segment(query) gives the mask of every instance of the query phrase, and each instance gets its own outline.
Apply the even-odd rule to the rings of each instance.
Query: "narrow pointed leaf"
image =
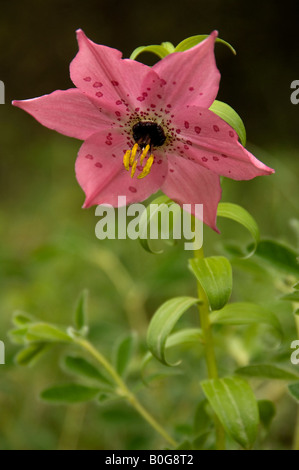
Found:
[[[270,326],[280,335],[282,335],[281,325],[276,317],[272,312],[265,308],[253,303],[245,302],[237,302],[226,305],[221,311],[214,312],[210,315],[210,319],[211,323],[215,324],[238,325],[245,325],[255,323],[262,323]]]
[[[253,393],[248,383],[241,378],[232,376],[220,379],[208,380],[201,382],[201,385],[206,397],[222,424],[228,434],[238,443],[244,448],[248,449],[252,448],[257,436],[259,420],[259,416],[257,402]]]
[[[230,263],[225,257],[219,256],[214,256],[201,259],[193,259],[189,260],[189,267],[206,293],[210,306],[212,310],[219,310],[228,302],[232,291],[232,271]]]
[[[147,338],[147,342],[149,349],[153,355],[155,357],[161,362],[166,365],[170,365],[165,358],[165,347],[167,339],[177,322],[186,311],[192,306],[198,303],[198,299],[189,297],[178,297],[167,301],[157,310],[152,318],[148,329]]]
[[[227,218],[232,220],[240,224],[247,229],[250,233],[254,241],[254,246],[252,250],[246,255],[249,256],[253,254],[256,248],[260,238],[260,234],[258,226],[256,222],[253,217],[249,213],[249,212],[242,207],[236,204],[230,203],[219,203],[217,212],[217,216]]]
[[[274,403],[269,400],[258,400],[258,406],[259,410],[260,420],[264,427],[267,429],[270,427],[272,421],[275,416],[276,412],[276,409]]]
[[[299,274],[298,251],[294,250],[288,246],[282,243],[278,242],[274,240],[262,240],[258,245],[255,254],[261,259],[266,262],[269,267],[281,272],[288,274],[292,274],[298,278]]]
[[[288,380],[288,381],[293,380],[299,380],[299,375],[283,369],[274,365],[270,364],[254,364],[256,365],[251,365],[239,368],[234,372],[244,376],[250,377],[265,378],[271,379]]]
[[[90,400],[96,397],[96,396],[100,391],[100,389],[89,387],[84,386],[77,384],[69,384],[67,385],[61,385],[52,387],[45,390],[41,393],[41,398],[46,401],[54,403],[67,403],[71,404],[89,401]]]
[[[82,330],[86,325],[87,327],[87,302],[88,292],[87,290],[83,290],[78,300],[78,301],[75,312],[75,316],[74,320],[75,322],[75,326],[78,331]]]
[[[108,384],[112,384],[95,366],[85,359],[81,357],[67,356],[65,359],[64,364],[67,370],[72,373],[76,374],[85,378],[96,380],[103,383]]]
[[[62,329],[53,325],[45,323],[36,323],[31,325],[28,329],[27,336],[28,341],[39,341],[60,342],[72,342],[71,337]]]
[[[128,368],[133,355],[135,343],[135,338],[132,334],[121,339],[119,343],[117,344],[116,349],[114,355],[114,364],[116,370],[120,376],[124,376]]]
[[[151,45],[147,46],[141,46],[136,48],[132,53],[130,57],[131,60],[135,60],[140,54],[144,52],[148,52],[152,53],[156,55],[161,59],[165,57],[170,53],[169,50],[169,46],[157,45]]]
[[[175,48],[174,52],[178,52],[187,50],[195,46],[207,38],[210,35],[196,35],[188,38],[180,42]],[[219,38],[216,38],[216,42],[221,43],[227,46],[232,51],[235,56],[236,52],[234,48],[227,42]]]
[[[36,362],[45,352],[47,352],[50,346],[48,343],[32,343],[18,353],[15,359],[17,363],[18,364],[22,366],[30,366]]]

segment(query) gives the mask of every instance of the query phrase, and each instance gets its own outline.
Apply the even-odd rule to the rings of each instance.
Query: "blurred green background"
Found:
[[[290,103],[290,82],[299,78],[298,61],[299,41],[297,31],[298,17],[295,13],[296,2],[252,1],[248,3],[235,0],[185,1],[153,0],[149,2],[110,0],[91,1],[37,0],[27,2],[2,0],[0,20],[0,78],[6,85],[6,105],[0,105],[0,185],[1,198],[0,219],[0,339],[6,344],[6,364],[0,366],[0,449],[77,449],[153,448],[163,445],[135,413],[121,403],[102,407],[93,405],[53,408],[41,402],[37,395],[43,388],[55,382],[67,380],[58,368],[59,356],[49,356],[32,369],[23,369],[12,362],[17,348],[11,345],[7,336],[13,312],[18,309],[30,312],[46,321],[69,324],[79,291],[88,287],[90,295],[91,338],[109,355],[118,337],[133,328],[143,333],[147,321],[161,302],[175,295],[195,295],[195,284],[185,265],[190,254],[177,247],[157,257],[144,252],[136,241],[97,241],[94,232],[96,221],[94,210],[82,211],[83,194],[74,177],[74,162],[81,143],[44,128],[28,115],[10,105],[11,99],[25,99],[71,87],[68,66],[77,51],[75,30],[80,27],[94,42],[121,49],[127,58],[136,46],[170,41],[176,44],[188,36],[208,33],[217,28],[221,38],[231,43],[237,50],[237,57],[221,44],[216,46],[216,58],[222,77],[219,99],[233,106],[245,121],[248,137],[248,148],[261,160],[276,170],[276,175],[247,182],[223,181],[223,201],[237,202],[249,210],[259,223],[263,235],[277,238],[295,246],[297,241],[288,221],[298,216],[298,138],[299,108]],[[191,422],[194,406],[188,394],[196,400],[199,385],[192,368],[185,363],[185,372],[191,381],[188,393],[182,388],[182,377],[170,379],[171,397],[166,392],[169,382],[163,383],[144,393],[143,402],[171,428],[173,424]],[[277,292],[272,280],[266,280],[262,293],[259,276],[236,271],[234,300],[275,299]],[[280,400],[280,411],[267,447],[290,448],[294,406],[284,395]],[[218,241],[247,236],[234,225],[220,221],[221,237],[207,228],[204,239],[207,254],[217,253]],[[287,306],[279,304],[276,309],[291,339],[295,339]],[[129,300],[123,288],[126,281],[133,288],[134,297]],[[144,55],[139,58],[151,65],[152,56]],[[222,364],[224,374],[230,364]],[[205,374],[202,366],[197,374]]]

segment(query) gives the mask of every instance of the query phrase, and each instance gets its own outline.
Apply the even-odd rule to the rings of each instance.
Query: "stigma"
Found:
[[[153,147],[159,147],[163,145],[166,139],[164,131],[162,127],[153,121],[140,121],[133,126],[132,131],[133,137],[136,142],[133,147],[125,152],[123,159],[123,163],[126,170],[131,172],[131,177],[133,178],[135,174],[137,166],[141,166],[142,169],[137,178],[142,179],[150,173],[154,160],[154,156],[151,152]]]

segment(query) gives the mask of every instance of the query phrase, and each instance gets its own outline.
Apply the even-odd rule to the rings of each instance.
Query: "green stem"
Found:
[[[297,406],[297,415],[295,429],[293,446],[293,450],[299,450],[299,406]],[[295,315],[295,321],[298,337],[299,339],[299,319],[298,315]],[[298,304],[297,303],[294,305],[294,309],[296,309],[298,308]]]
[[[75,341],[78,345],[90,354],[97,362],[101,364],[113,379],[116,384],[117,384],[119,393],[122,397],[126,398],[139,414],[147,421],[149,425],[157,431],[169,444],[175,448],[179,445],[178,444],[164,429],[149,413],[137,399],[134,394],[130,391],[122,379],[113,367],[107,360],[99,351],[94,348],[94,346],[85,339],[81,338],[76,338]]]
[[[205,356],[208,374],[209,379],[218,379],[218,371],[214,346],[213,335],[209,316],[210,312],[208,299],[204,290],[199,282],[197,282],[198,297],[202,302],[198,305],[201,328],[203,333],[203,340],[205,352]],[[225,432],[223,427],[215,413],[214,415],[214,419],[216,435],[216,446],[218,450],[225,450]],[[204,255],[203,248],[194,251],[194,257],[198,259],[203,259]]]

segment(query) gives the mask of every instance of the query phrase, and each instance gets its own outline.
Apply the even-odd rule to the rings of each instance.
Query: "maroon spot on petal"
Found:
[[[174,169],[172,169],[168,170],[172,173],[174,172]]]
[[[217,156],[213,156],[213,160],[215,161],[219,161],[219,158]]]
[[[137,100],[141,102],[145,100],[146,99],[142,96],[138,96],[140,97],[137,97]]]
[[[223,158],[227,158],[229,157],[225,154],[221,154],[221,155]]]
[[[167,107],[170,108],[173,106],[171,104],[167,104]]]
[[[175,82],[174,80],[173,85],[176,85],[176,81]]]
[[[89,82],[91,81],[91,77],[87,76],[88,77],[83,78],[84,81]]]
[[[194,129],[197,134],[200,134],[201,130],[202,129],[198,126],[195,126]]]
[[[95,163],[95,167],[100,168],[104,167],[103,166],[100,162],[96,162],[98,163]]]
[[[186,143],[191,146],[192,146],[192,142],[189,140],[187,140]]]
[[[185,128],[188,129],[189,127],[189,123],[190,122],[186,121],[184,123]]]
[[[111,157],[116,158],[116,155],[114,154],[111,155],[113,156]]]
[[[106,140],[111,140],[112,142],[112,137],[110,133],[110,135],[108,134],[106,138],[108,139]]]
[[[117,112],[116,110],[115,115],[119,117],[121,116],[121,113],[118,111]]]
[[[160,79],[160,85],[162,86],[166,85],[167,82],[163,79]]]
[[[160,99],[162,99],[162,96],[159,94],[156,96]]]
[[[234,136],[234,132],[233,131],[229,131],[229,135],[232,139]]]
[[[208,160],[206,157],[202,157],[202,161],[205,162],[209,161]]]
[[[155,108],[157,106],[154,104],[149,105],[152,107],[150,108]]]
[[[184,145],[184,149],[187,150],[189,149],[189,146],[188,145]]]
[[[201,96],[204,94],[202,92],[198,94]]]
[[[84,156],[86,157],[84,158],[91,160],[93,160],[94,157],[92,156],[94,155],[88,154]]]
[[[142,93],[143,97],[147,97],[149,95],[145,92]]]
[[[137,112],[141,109],[138,107],[134,109],[136,110],[135,111]]]
[[[117,86],[120,84],[116,81],[114,79],[113,81],[112,79],[111,84],[116,87]]]
[[[135,187],[131,186],[128,188],[130,192],[135,193],[137,192],[137,189]]]
[[[189,91],[194,91],[194,87],[189,87]]]
[[[218,126],[217,125],[213,125],[213,128],[215,132],[219,132],[220,130]]]
[[[141,171],[143,170],[143,166],[142,165],[138,165],[137,167],[138,171],[142,172]]]
[[[161,159],[157,161],[157,164],[162,164],[162,159]]]
[[[181,133],[181,130],[180,129],[176,129],[176,133],[179,134]]]
[[[101,97],[103,96],[103,93],[101,92],[97,92],[95,95],[100,98]]]
[[[152,90],[150,89],[152,88],[147,88],[148,91]]]
[[[106,145],[110,145],[108,146],[112,145],[112,141],[111,140],[107,140],[106,142],[105,140]]]
[[[104,85],[100,82],[94,82],[93,87],[95,88],[99,88],[103,86]]]
[[[122,101],[121,100],[117,100],[116,103],[116,105],[121,105],[122,103]]]

